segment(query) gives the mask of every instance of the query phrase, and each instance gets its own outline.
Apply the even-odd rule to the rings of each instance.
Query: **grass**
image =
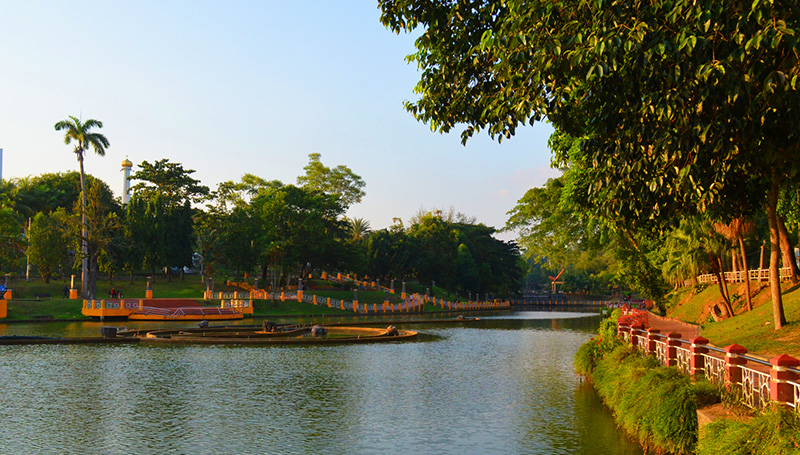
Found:
[[[710,423],[704,428],[705,434],[700,440],[697,451],[698,455],[721,455],[738,454],[775,455],[796,454],[800,453],[800,415],[778,406],[774,406],[745,422],[726,419],[721,419]]]
[[[305,302],[273,300],[254,300],[254,313],[253,317],[296,316],[314,316],[335,315],[339,316],[344,315],[353,315],[353,312],[339,309],[340,308],[329,308],[323,305],[316,306]]]
[[[26,282],[17,278],[12,284],[13,298],[9,301],[7,321],[19,321],[57,319],[62,320],[75,320],[88,319],[81,314],[82,300],[62,299],[63,286],[69,283],[58,279],[46,284],[39,279]],[[318,295],[318,305],[290,300],[254,300],[254,317],[296,316],[355,315],[350,311],[342,310],[336,307],[330,308],[324,304],[326,297],[349,301],[353,299],[353,291],[348,291],[329,289],[316,289],[308,292]],[[188,275],[184,281],[177,277],[171,281],[161,278],[152,283],[153,297],[158,298],[178,298],[201,299],[206,288],[196,275]],[[125,299],[135,299],[144,298],[147,285],[145,278],[137,278],[132,284],[125,278],[109,283],[107,281],[97,282],[98,297],[102,299],[107,296],[112,287],[123,294]],[[381,304],[386,296],[383,291],[359,291],[358,295],[360,304]],[[215,292],[233,292],[241,289],[219,282],[215,283]],[[389,294],[389,302],[396,303],[401,301],[399,291],[395,295]],[[424,311],[442,311],[441,309],[427,304]],[[35,298],[48,293],[50,297]]]
[[[721,347],[736,343],[747,348],[750,353],[767,357],[787,354],[800,359],[800,286],[791,286],[785,283],[783,289],[783,299],[784,311],[788,324],[779,330],[774,330],[772,305],[768,287],[756,282],[751,282],[754,294],[753,299],[754,307],[751,312],[746,309],[744,284],[729,284],[729,294],[739,297],[733,302],[736,316],[715,323],[706,309],[712,303],[721,301],[718,286],[709,286],[704,289],[685,288],[670,295],[672,303],[667,316],[702,325],[702,336],[709,339],[712,344]]]

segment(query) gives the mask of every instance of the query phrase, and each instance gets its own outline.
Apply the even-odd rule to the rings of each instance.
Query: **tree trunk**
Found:
[[[777,216],[779,233],[780,235],[780,244],[784,267],[789,267],[791,280],[794,285],[800,282],[800,271],[797,266],[797,262],[795,259],[793,248],[790,242],[787,228],[783,219],[781,216]]]
[[[752,311],[752,305],[751,290],[750,285],[749,272],[744,244],[742,234],[737,236],[741,252],[741,256],[744,275],[744,279],[746,290],[748,311]]]
[[[79,151],[78,156],[80,171],[81,201],[81,256],[81,294],[83,298],[89,298],[88,291],[88,280],[89,276],[88,269],[88,229],[86,213],[88,203],[86,193],[83,153]]]
[[[712,272],[716,275],[719,288],[721,296],[724,302],[722,309],[723,313],[727,312],[730,305],[729,299],[727,295],[724,283],[724,278],[721,271],[721,262],[718,258],[713,255],[709,254],[709,257],[712,268]],[[729,317],[727,315],[723,314],[723,318]],[[716,314],[714,314],[715,318],[716,321]],[[713,313],[713,306],[712,311]]]
[[[725,278],[725,274],[721,258],[718,258],[719,264],[719,276],[721,280],[724,291],[725,297],[724,301],[726,310],[732,318],[735,314],[732,305],[729,289]]]
[[[766,208],[768,216],[770,231],[770,265],[769,270],[771,295],[772,299],[774,326],[775,330],[781,329],[786,323],[782,300],[779,270],[779,256],[780,250],[779,239],[780,235],[778,226],[777,205],[779,189],[777,181],[773,181],[772,187],[768,194]]]

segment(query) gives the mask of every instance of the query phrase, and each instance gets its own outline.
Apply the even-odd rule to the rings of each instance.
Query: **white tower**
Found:
[[[3,150],[4,149],[0,148],[0,182],[2,182],[2,173],[3,155]]]
[[[124,175],[123,189],[122,198],[122,204],[125,205],[129,202],[130,196],[129,192],[130,190],[130,178],[131,170],[133,165],[131,161],[126,158],[121,164]]]

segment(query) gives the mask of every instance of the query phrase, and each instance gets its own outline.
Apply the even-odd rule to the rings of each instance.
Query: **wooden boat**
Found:
[[[153,343],[184,343],[262,345],[299,345],[344,344],[390,342],[403,341],[415,339],[418,335],[416,331],[401,330],[391,327],[383,329],[375,328],[335,326],[297,326],[293,327],[282,327],[278,330],[268,331],[254,327],[238,329],[234,327],[185,329],[154,330],[135,334],[142,342]]]

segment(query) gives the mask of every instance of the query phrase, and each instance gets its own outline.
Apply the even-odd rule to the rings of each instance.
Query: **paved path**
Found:
[[[649,315],[649,327],[660,330],[660,334],[667,334],[671,332],[676,332],[681,334],[681,339],[687,340],[700,335],[701,329],[699,325],[690,324],[685,322],[670,318],[662,317],[650,312]]]

